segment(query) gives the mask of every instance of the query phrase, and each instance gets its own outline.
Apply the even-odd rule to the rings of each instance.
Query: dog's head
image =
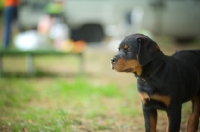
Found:
[[[119,72],[127,72],[134,73],[139,76],[141,75],[142,71],[142,67],[152,60],[155,56],[160,50],[160,49],[156,43],[148,37],[142,34],[131,34],[133,35],[126,36],[122,41],[119,46],[119,50],[118,52],[111,60],[112,69],[113,69]]]

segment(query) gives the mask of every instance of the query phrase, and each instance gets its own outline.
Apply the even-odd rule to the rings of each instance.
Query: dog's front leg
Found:
[[[192,99],[192,113],[188,121],[187,130],[187,132],[196,132],[198,129],[199,122],[200,110],[200,97],[196,96],[195,95]]]
[[[182,108],[181,104],[177,104],[179,105],[169,106],[171,107],[167,110],[168,120],[168,125],[167,132],[179,132],[180,128],[181,118],[181,108]]]
[[[146,132],[156,132],[157,118],[157,110],[154,108],[148,108],[144,106],[143,107],[143,111],[145,122],[145,126]]]

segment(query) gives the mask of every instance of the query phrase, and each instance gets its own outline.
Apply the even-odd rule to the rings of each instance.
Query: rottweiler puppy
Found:
[[[119,46],[119,51],[111,60],[112,69],[121,72],[134,73],[137,78],[137,86],[139,94],[141,98],[143,111],[145,122],[145,126],[146,132],[156,132],[157,116],[157,109],[164,110],[166,111],[168,117],[168,121],[167,132],[179,132],[180,128],[182,103],[186,102],[191,100],[192,104],[192,113],[188,121],[187,132],[196,132],[198,128],[200,112],[200,50],[192,50],[178,51],[171,56],[164,55],[164,54],[153,40],[146,36],[142,34],[133,34],[125,37],[122,41]]]

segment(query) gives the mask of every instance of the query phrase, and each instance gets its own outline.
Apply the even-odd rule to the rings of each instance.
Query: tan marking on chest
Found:
[[[145,104],[148,99],[150,102],[151,98],[153,100],[157,100],[155,101],[161,102],[167,106],[167,108],[170,104],[171,98],[169,96],[165,96],[156,94],[154,94],[150,96],[145,92],[143,92],[139,93],[140,96],[143,104]]]
[[[150,98],[149,95],[145,92],[143,92],[139,93],[139,94],[143,104],[145,104],[148,99],[150,102]]]
[[[154,94],[150,96],[150,100],[151,99],[164,103],[167,107],[171,104],[170,103],[171,100],[169,96],[165,96],[156,94]]]

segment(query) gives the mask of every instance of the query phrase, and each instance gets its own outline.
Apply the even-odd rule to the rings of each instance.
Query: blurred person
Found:
[[[69,38],[70,31],[68,27],[63,18],[63,0],[55,0],[47,5],[45,9],[45,13],[40,19],[38,23],[38,25],[37,29],[39,33],[45,37],[46,36],[47,36],[53,41],[53,45],[55,49],[60,50],[64,50],[65,48],[66,43],[65,42],[70,39]]]
[[[18,12],[17,10],[19,2],[19,0],[4,0],[4,7],[5,5],[4,14],[4,31],[3,46],[4,49],[7,49],[9,46],[11,38],[11,30],[13,22],[17,19],[17,12]]]

